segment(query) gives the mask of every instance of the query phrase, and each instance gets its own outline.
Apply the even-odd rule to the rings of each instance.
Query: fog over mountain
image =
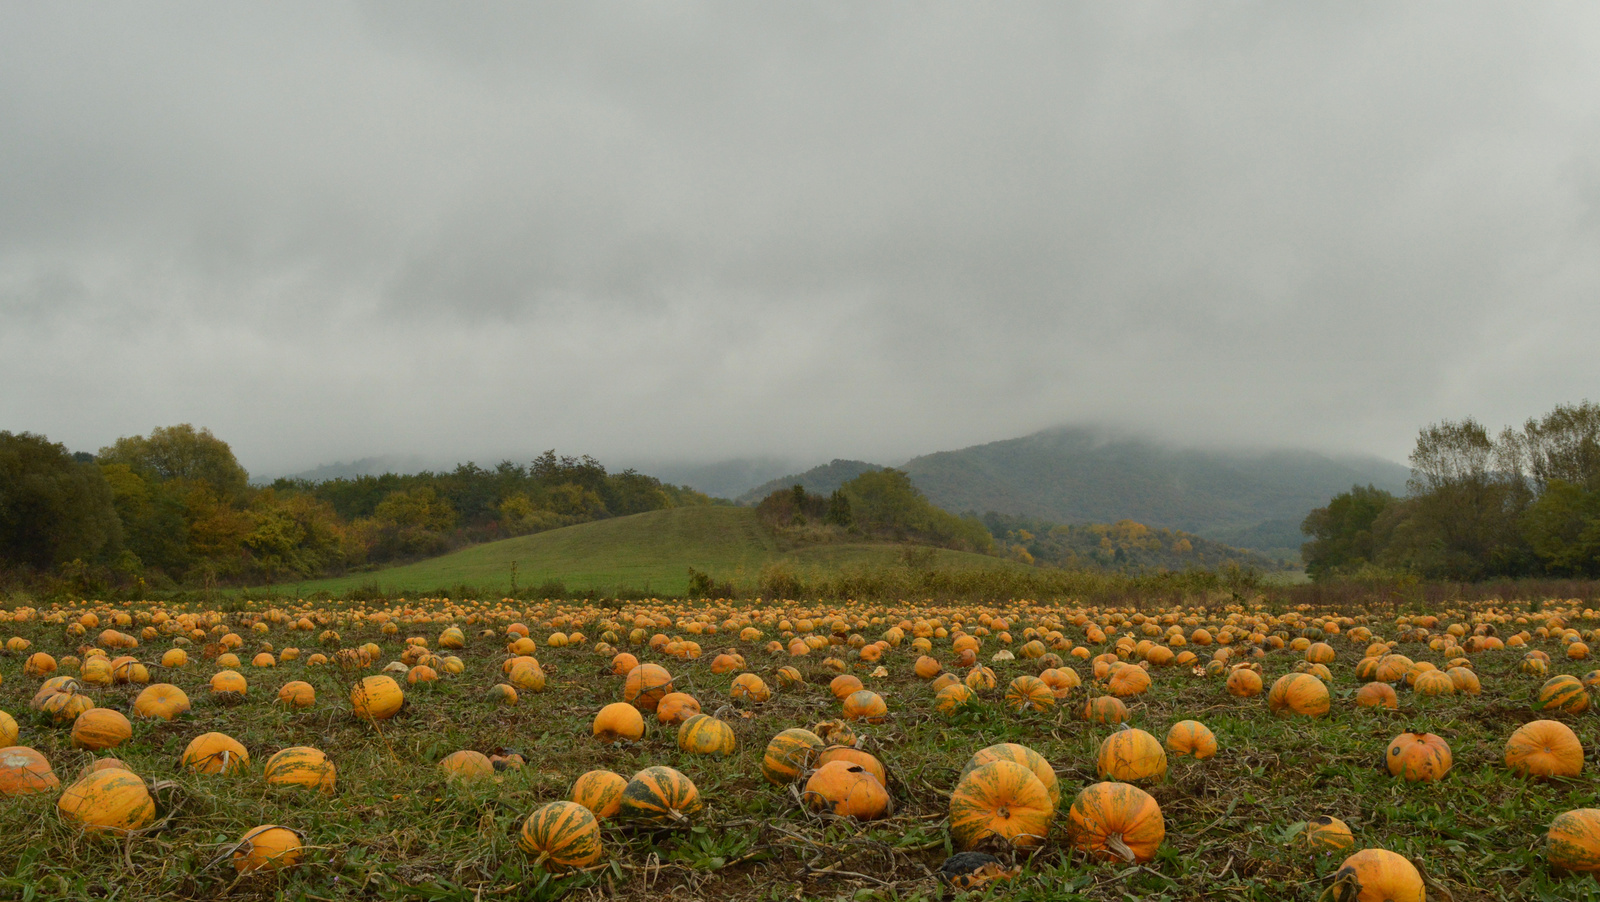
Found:
[[[420,4],[397,2],[70,5],[14,3],[0,9],[0,430],[40,432],[79,451],[180,421],[212,428],[259,477],[392,454],[429,462],[525,460],[545,449],[682,470],[733,459],[780,462],[761,479],[837,458],[892,462],[1087,422],[1193,448],[1307,448],[1404,460],[1420,425],[1471,414],[1497,428],[1592,394],[1600,381],[1600,117],[1600,6],[1589,4],[1160,3],[863,4],[813,3]]]

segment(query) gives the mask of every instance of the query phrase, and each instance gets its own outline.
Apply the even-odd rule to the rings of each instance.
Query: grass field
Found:
[[[519,588],[527,590],[552,582],[572,593],[634,591],[677,597],[687,591],[690,567],[740,585],[752,585],[764,566],[782,561],[801,573],[836,570],[844,566],[890,566],[900,562],[905,546],[854,544],[821,545],[784,553],[750,507],[697,506],[663,510],[591,522],[536,534],[473,546],[447,555],[396,567],[333,578],[281,584],[256,591],[305,597],[322,591],[338,596],[362,586],[395,595],[412,595],[466,585],[486,593],[511,593],[513,561]],[[981,555],[933,548],[927,563],[940,569],[1015,568],[1020,565]]]
[[[1161,738],[1178,719],[1200,719],[1216,733],[1220,751],[1208,761],[1172,757],[1165,779],[1147,787],[1161,807],[1167,835],[1154,859],[1140,866],[1092,860],[1073,848],[1063,827],[1074,795],[1097,780],[1096,749],[1117,727],[1085,722],[1074,715],[1096,686],[1089,661],[1063,655],[1085,682],[1052,709],[1016,713],[1003,706],[1000,693],[1013,677],[1040,672],[1040,661],[990,659],[1008,643],[990,634],[980,648],[1000,685],[954,716],[936,712],[928,684],[914,675],[911,639],[885,652],[881,677],[844,640],[799,657],[764,647],[787,633],[781,621],[817,616],[822,638],[833,616],[872,639],[899,619],[1007,616],[1020,644],[1030,623],[1060,623],[1074,612],[1051,608],[839,607],[795,604],[784,608],[555,604],[508,610],[493,602],[483,606],[388,609],[400,629],[385,634],[363,604],[296,610],[340,630],[344,647],[375,642],[382,653],[369,667],[352,673],[307,663],[317,637],[248,611],[219,616],[206,641],[234,630],[251,688],[242,703],[227,703],[206,689],[218,666],[193,645],[190,665],[154,671],[190,694],[194,710],[172,722],[133,718],[133,737],[109,752],[159,787],[156,824],[129,837],[85,835],[55,815],[55,790],[0,800],[0,898],[154,900],[230,899],[728,899],[748,902],[822,898],[882,902],[961,898],[935,876],[953,847],[945,816],[963,764],[973,752],[996,742],[1020,742],[1047,758],[1060,782],[1062,803],[1049,839],[1036,849],[992,849],[1022,872],[967,898],[1091,902],[1223,899],[1312,902],[1322,894],[1346,853],[1314,853],[1297,841],[1305,820],[1328,814],[1350,822],[1357,846],[1391,849],[1418,864],[1430,882],[1429,899],[1600,902],[1595,880],[1554,870],[1545,860],[1543,832],[1558,812],[1597,805],[1594,712],[1567,717],[1590,755],[1583,777],[1537,782],[1509,773],[1503,762],[1505,739],[1527,720],[1543,678],[1518,672],[1525,648],[1474,652],[1483,694],[1424,699],[1400,684],[1398,710],[1357,708],[1355,666],[1367,643],[1333,635],[1332,708],[1324,718],[1274,718],[1264,697],[1232,698],[1221,681],[1172,666],[1152,668],[1150,691],[1127,699],[1132,725]],[[889,704],[884,724],[856,724],[861,746],[886,763],[894,809],[887,818],[859,822],[808,812],[796,791],[761,779],[762,749],[778,731],[840,716],[829,682],[841,668],[855,675]],[[676,767],[696,783],[706,808],[680,830],[603,822],[604,862],[578,875],[549,874],[516,845],[518,830],[533,809],[566,796],[576,776],[599,767],[627,776],[651,764]],[[738,746],[728,757],[687,753],[652,716],[640,741],[606,746],[589,737],[590,720],[623,689],[594,645],[612,622],[630,623],[654,617],[652,630],[700,640],[706,654],[682,659],[618,633],[621,648],[670,669],[676,685],[733,728]],[[408,636],[436,645],[444,622],[469,626],[461,674],[407,688],[407,709],[379,726],[352,715],[349,682],[400,655]],[[40,721],[27,706],[40,680],[21,674],[23,652],[0,657],[0,708],[18,714],[22,743],[45,753],[65,787],[96,755],[73,747],[69,728]],[[309,846],[304,864],[280,875],[237,875],[229,852],[250,827],[268,823],[292,825]],[[485,692],[504,677],[505,627],[513,618],[531,624],[548,685],[511,708],[492,704]],[[1436,732],[1454,749],[1454,767],[1437,783],[1407,783],[1390,776],[1383,763],[1388,741],[1406,729]],[[337,763],[339,784],[331,795],[266,785],[261,763],[291,744],[316,746]],[[777,667],[795,665],[805,680],[754,707],[729,701],[734,672],[713,673],[713,657],[726,646],[774,686]],[[244,743],[252,759],[241,773],[204,777],[177,763],[188,741],[206,731],[224,731]],[[528,766],[476,782],[450,782],[437,765],[460,749],[522,752]],[[46,613],[3,628],[56,656],[74,655],[95,632],[75,638]],[[1268,685],[1304,660],[1299,651],[1268,646],[1256,657]],[[1564,641],[1554,634],[1530,640],[1552,656],[1550,673],[1584,674],[1592,664],[1562,655]],[[316,706],[294,711],[275,703],[278,688],[292,679],[316,686]],[[128,712],[139,686],[88,686],[96,704]],[[252,668],[250,655],[267,644],[304,646],[298,658]],[[1391,613],[1343,612],[1393,638],[1406,630]],[[1408,639],[1395,650],[1445,666],[1445,651]],[[134,654],[152,660],[173,643],[173,631],[161,630]],[[952,637],[934,639],[930,652],[953,669]],[[577,646],[551,647],[547,633],[589,633]],[[1500,621],[1506,632],[1540,626],[1539,615]],[[1068,647],[1085,644],[1087,632],[1068,623],[1062,631]],[[1198,619],[1216,630],[1229,614],[1220,605]],[[1099,655],[1134,628],[1085,647]],[[746,621],[762,635],[746,642],[734,634]],[[1128,613],[1088,610],[1099,623]],[[1591,632],[1597,623],[1572,615],[1570,624]]]

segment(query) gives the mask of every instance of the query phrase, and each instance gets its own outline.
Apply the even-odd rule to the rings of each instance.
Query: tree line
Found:
[[[1495,434],[1472,418],[1433,424],[1421,429],[1409,461],[1413,470],[1404,498],[1370,486],[1356,486],[1307,515],[1301,529],[1309,538],[1301,553],[1313,581],[1365,575],[1412,574],[1423,578],[1464,581],[1532,577],[1600,577],[1600,405],[1586,401],[1576,405],[1559,405],[1542,417],[1528,419],[1520,429],[1508,427]]]
[[[317,482],[282,478],[266,486],[254,486],[227,443],[205,430],[182,424],[119,440],[95,454],[75,453],[41,435],[0,431],[0,587],[52,588],[76,593],[252,582],[273,582],[327,575],[437,554],[467,544],[531,533],[598,519],[712,501],[704,495],[630,470],[612,473],[593,457],[558,456],[550,450],[526,465],[505,460],[490,470],[469,462],[449,471],[340,478]]]

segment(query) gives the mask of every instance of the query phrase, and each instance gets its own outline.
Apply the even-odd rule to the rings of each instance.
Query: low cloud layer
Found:
[[[1600,116],[1600,9],[1592,5],[1269,3],[1008,5],[668,3],[468,6],[385,2],[365,4],[6,6],[0,18],[0,429],[32,430],[86,451],[159,425],[192,421],[227,439],[252,473],[273,474],[380,453],[487,461],[554,448],[619,461],[853,457],[887,461],[1073,422],[1096,422],[1192,444],[1303,446],[1404,458],[1420,424],[1471,414],[1497,427],[1591,396],[1600,381]]]

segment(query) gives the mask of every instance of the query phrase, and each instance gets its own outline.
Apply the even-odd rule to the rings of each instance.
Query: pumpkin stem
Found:
[[[1105,844],[1108,849],[1130,863],[1137,863],[1137,857],[1133,851],[1123,841],[1121,834],[1110,834],[1107,839]]]

